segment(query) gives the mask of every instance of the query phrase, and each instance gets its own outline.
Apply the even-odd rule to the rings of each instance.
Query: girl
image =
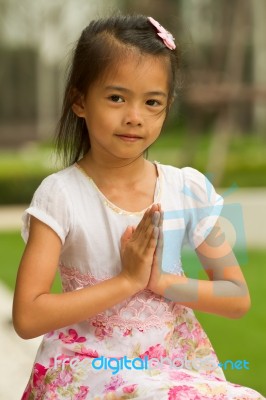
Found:
[[[66,88],[57,141],[58,149],[63,152],[68,167],[46,178],[37,190],[30,206],[25,212],[23,234],[27,244],[19,269],[14,299],[13,318],[16,331],[23,338],[28,339],[44,334],[23,399],[205,399],[263,399],[258,392],[227,382],[208,338],[195,317],[192,309],[234,318],[240,317],[248,310],[250,301],[247,287],[239,266],[227,242],[223,240],[217,220],[221,210],[222,200],[202,174],[191,168],[180,169],[151,162],[144,158],[145,151],[158,137],[176,92],[179,66],[179,52],[170,33],[152,18],[143,16],[120,16],[94,21],[83,31],[76,48]],[[186,278],[180,260],[181,245],[187,239],[193,247],[209,277],[208,281]],[[60,271],[64,293],[51,295],[50,290],[58,265]]]

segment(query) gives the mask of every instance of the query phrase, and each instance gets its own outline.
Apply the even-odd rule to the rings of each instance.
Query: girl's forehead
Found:
[[[170,66],[169,60],[165,57],[158,57],[147,55],[139,55],[138,57],[128,56],[123,59],[119,60],[110,66],[100,80],[100,84],[107,86],[115,84],[119,84],[135,85],[140,83],[145,86],[160,86],[162,90],[168,91],[169,81],[169,74]]]

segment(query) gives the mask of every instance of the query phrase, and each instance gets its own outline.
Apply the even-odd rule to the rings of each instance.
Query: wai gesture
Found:
[[[163,231],[162,227],[163,221],[163,213],[159,204],[155,204],[147,210],[137,227],[128,226],[121,238],[121,253],[122,269],[121,274],[125,276],[136,288],[137,290],[141,290],[147,287],[154,292],[159,294],[159,285],[161,274],[161,266],[163,246]]]

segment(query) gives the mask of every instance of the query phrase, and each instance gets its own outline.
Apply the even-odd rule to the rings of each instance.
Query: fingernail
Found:
[[[157,211],[155,211],[152,217],[152,223],[155,225],[157,225],[159,221],[159,219],[160,213]]]

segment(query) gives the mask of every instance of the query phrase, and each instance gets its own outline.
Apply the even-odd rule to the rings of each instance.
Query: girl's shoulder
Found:
[[[36,190],[29,206],[25,211],[22,217],[23,224],[22,229],[22,236],[26,242],[28,239],[30,223],[30,215],[35,217],[49,226],[57,233],[63,244],[71,227],[73,224],[72,205],[69,194],[71,190],[71,183],[74,179],[74,165],[62,170],[54,173],[48,176],[44,179]]]
[[[156,162],[164,179],[168,182],[178,184],[182,186],[189,186],[193,185],[201,187],[206,187],[207,182],[211,184],[208,178],[202,173],[196,169],[191,167],[184,167],[180,168],[169,165],[161,164]]]
[[[70,188],[75,180],[75,167],[76,166],[72,165],[71,166],[53,173],[44,178],[37,189],[35,193],[42,193],[42,196],[45,196],[47,194],[50,196],[52,192],[55,195]]]
[[[206,175],[194,168],[190,167],[184,167],[180,168],[169,165],[158,164],[159,169],[166,186],[170,190],[174,190],[183,196],[183,200],[189,204],[193,202],[196,205],[205,205],[210,203],[223,204],[223,197],[217,194],[214,187],[209,179],[210,177]]]
[[[43,179],[42,183],[46,183],[47,184],[51,183],[56,182],[59,184],[67,184],[67,183],[72,181],[74,177],[75,173],[75,164],[55,172],[49,175]]]

